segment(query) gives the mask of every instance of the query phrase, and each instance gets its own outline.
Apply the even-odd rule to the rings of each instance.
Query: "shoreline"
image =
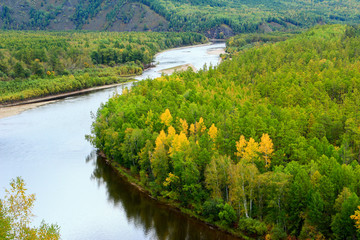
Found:
[[[174,67],[161,70],[159,72],[163,74],[170,75],[174,73],[174,72],[185,71],[190,67],[195,73],[198,70],[191,64],[183,64],[185,65],[181,65]]]
[[[130,80],[125,82],[95,87],[64,93],[53,95],[37,98],[22,101],[8,104],[0,104],[0,119],[16,115],[27,110],[28,110],[47,104],[55,102],[60,99],[66,98],[67,97],[79,95],[91,92],[114,87],[133,81],[134,80]]]
[[[40,106],[56,102],[56,100],[48,101],[44,102],[30,103],[21,105],[2,107],[0,107],[0,119],[17,115],[23,112],[31,109],[36,108]]]
[[[185,46],[173,48],[167,49],[159,52],[154,55],[154,58],[160,54],[168,51],[177,50],[189,48],[191,48],[210,45],[213,43],[210,40],[209,42],[200,44],[192,45]]]
[[[16,115],[28,110],[50,103],[54,102],[57,100],[72,96],[79,95],[87,93],[94,91],[110,88],[124,84],[135,80],[131,79],[125,82],[95,87],[69,92],[41,97],[36,98],[7,104],[0,104],[0,119]],[[180,47],[167,49],[159,52],[154,55],[154,59],[160,54],[169,51],[181,49],[192,48],[211,45],[212,43],[210,40],[209,42],[200,44],[184,46]],[[164,70],[170,70],[169,68]]]
[[[147,188],[141,185],[139,181],[136,176],[132,176],[129,170],[123,167],[119,164],[111,160],[108,160],[107,156],[100,150],[96,153],[115,171],[118,175],[130,185],[135,188],[142,194],[156,203],[167,207],[174,211],[175,211],[184,215],[187,217],[197,221],[211,228],[229,235],[230,236],[235,237],[241,239],[246,239],[247,237],[243,235],[239,232],[233,232],[227,229],[221,227],[213,223],[211,223],[202,218],[195,213],[194,213],[189,209],[178,206],[173,202],[171,202],[163,198],[159,198],[152,196],[151,191]]]

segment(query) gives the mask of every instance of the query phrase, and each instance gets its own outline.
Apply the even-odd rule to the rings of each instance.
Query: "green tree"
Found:
[[[218,215],[222,225],[229,226],[230,226],[235,222],[236,218],[236,213],[232,206],[226,203],[222,205],[220,205],[222,209],[219,213]]]
[[[228,171],[231,161],[230,157],[224,156],[214,156],[211,161],[207,166],[206,170],[205,171],[205,181],[207,188],[211,191],[211,195],[213,199],[221,199],[224,197],[227,202],[228,200],[228,182],[229,180]]]
[[[252,216],[253,203],[255,199],[255,190],[257,179],[259,172],[255,164],[246,162],[248,160],[242,159],[236,164],[231,164],[228,171],[229,177],[230,186],[229,190],[230,200],[234,205],[234,207],[238,209],[239,213],[243,213],[247,219]]]
[[[311,191],[311,185],[309,177],[307,173],[304,169],[300,169],[290,187],[288,202],[288,213],[289,229],[292,235],[298,236],[302,228],[304,221],[304,214],[308,205],[309,195]]]
[[[13,235],[11,231],[11,220],[9,216],[7,216],[7,214],[6,210],[3,205],[1,201],[0,202],[0,239],[13,239],[14,236]]]
[[[354,212],[359,204],[359,200],[358,196],[354,193],[350,193],[352,194],[349,196],[342,202],[341,207],[337,213],[335,215],[331,224],[331,228],[335,236],[335,239],[357,239],[358,236],[356,226],[355,228],[353,220],[350,217]],[[344,198],[343,197],[343,196],[339,196],[339,198]],[[339,203],[341,201],[343,201],[339,199]]]
[[[15,77],[24,78],[25,76],[25,70],[20,62],[18,62],[14,65],[14,69]]]

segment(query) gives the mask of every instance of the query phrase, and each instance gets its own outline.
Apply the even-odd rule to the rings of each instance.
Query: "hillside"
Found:
[[[74,29],[120,31],[192,31],[201,32],[211,37],[220,38],[242,32],[269,32],[275,30],[283,30],[308,27],[316,24],[331,23],[353,23],[360,20],[360,5],[358,0],[340,1],[333,0],[325,1],[309,1],[297,0],[293,1],[279,0],[264,1],[260,0],[249,1],[227,0],[116,0],[96,0],[92,1],[86,0],[3,0],[0,4],[0,28],[4,29],[33,30],[69,30]]]
[[[112,98],[100,108],[93,124],[92,135],[87,138],[112,161],[130,170],[143,186],[149,189],[155,197],[164,198],[185,208],[193,214],[237,233],[244,232],[250,237],[261,236],[269,239],[316,239],[360,239],[352,217],[359,218],[360,211],[354,214],[360,204],[360,101],[360,50],[360,28],[341,25],[317,27],[284,41],[256,45],[232,55],[232,60],[226,60],[217,67],[195,73],[190,70],[173,75],[139,82],[132,89]],[[254,39],[250,36],[242,39]]]

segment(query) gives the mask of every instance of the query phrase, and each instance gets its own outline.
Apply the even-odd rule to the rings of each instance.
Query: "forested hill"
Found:
[[[195,73],[190,70],[170,76],[138,82],[131,90],[115,96],[100,108],[89,139],[98,148],[103,150],[108,158],[127,168],[156,196],[162,197],[179,204],[206,220],[226,227],[232,231],[245,231],[250,237],[261,236],[267,239],[302,239],[359,239],[360,235],[355,226],[360,227],[360,211],[355,212],[360,204],[360,50],[360,28],[337,25],[318,27],[285,41],[272,44],[257,45],[233,55],[231,60],[224,61],[217,67]]]
[[[92,30],[129,31],[195,31],[204,33],[211,37],[219,38],[241,32],[246,32],[282,30],[292,28],[306,27],[317,24],[328,23],[352,23],[360,20],[360,5],[358,0],[339,1],[335,0],[324,1],[320,0],[296,0],[292,1],[282,0],[246,0],[242,1],[236,0],[90,0],[1,0],[0,5],[0,27],[4,29],[59,30],[79,29]]]

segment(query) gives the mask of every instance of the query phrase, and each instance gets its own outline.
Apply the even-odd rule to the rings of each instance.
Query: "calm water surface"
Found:
[[[38,226],[43,218],[49,223],[57,223],[61,228],[62,239],[91,239],[98,240],[107,239],[232,239],[228,235],[218,232],[195,220],[191,219],[176,211],[161,205],[145,196],[131,186],[96,156],[94,148],[85,140],[84,136],[90,133],[91,117],[91,112],[96,112],[101,103],[106,101],[116,91],[120,93],[124,87],[132,87],[131,83],[115,88],[103,90],[84,95],[68,98],[33,109],[11,117],[0,119],[0,199],[4,194],[4,189],[8,188],[10,179],[22,176],[27,184],[29,193],[36,193],[35,212],[34,224]],[[185,64],[192,64],[198,69],[205,65],[216,65],[220,59],[217,55],[209,54],[209,50],[224,48],[224,43],[206,46],[171,50],[160,54],[156,57],[157,67],[144,72],[138,79],[160,76],[159,70]]]

